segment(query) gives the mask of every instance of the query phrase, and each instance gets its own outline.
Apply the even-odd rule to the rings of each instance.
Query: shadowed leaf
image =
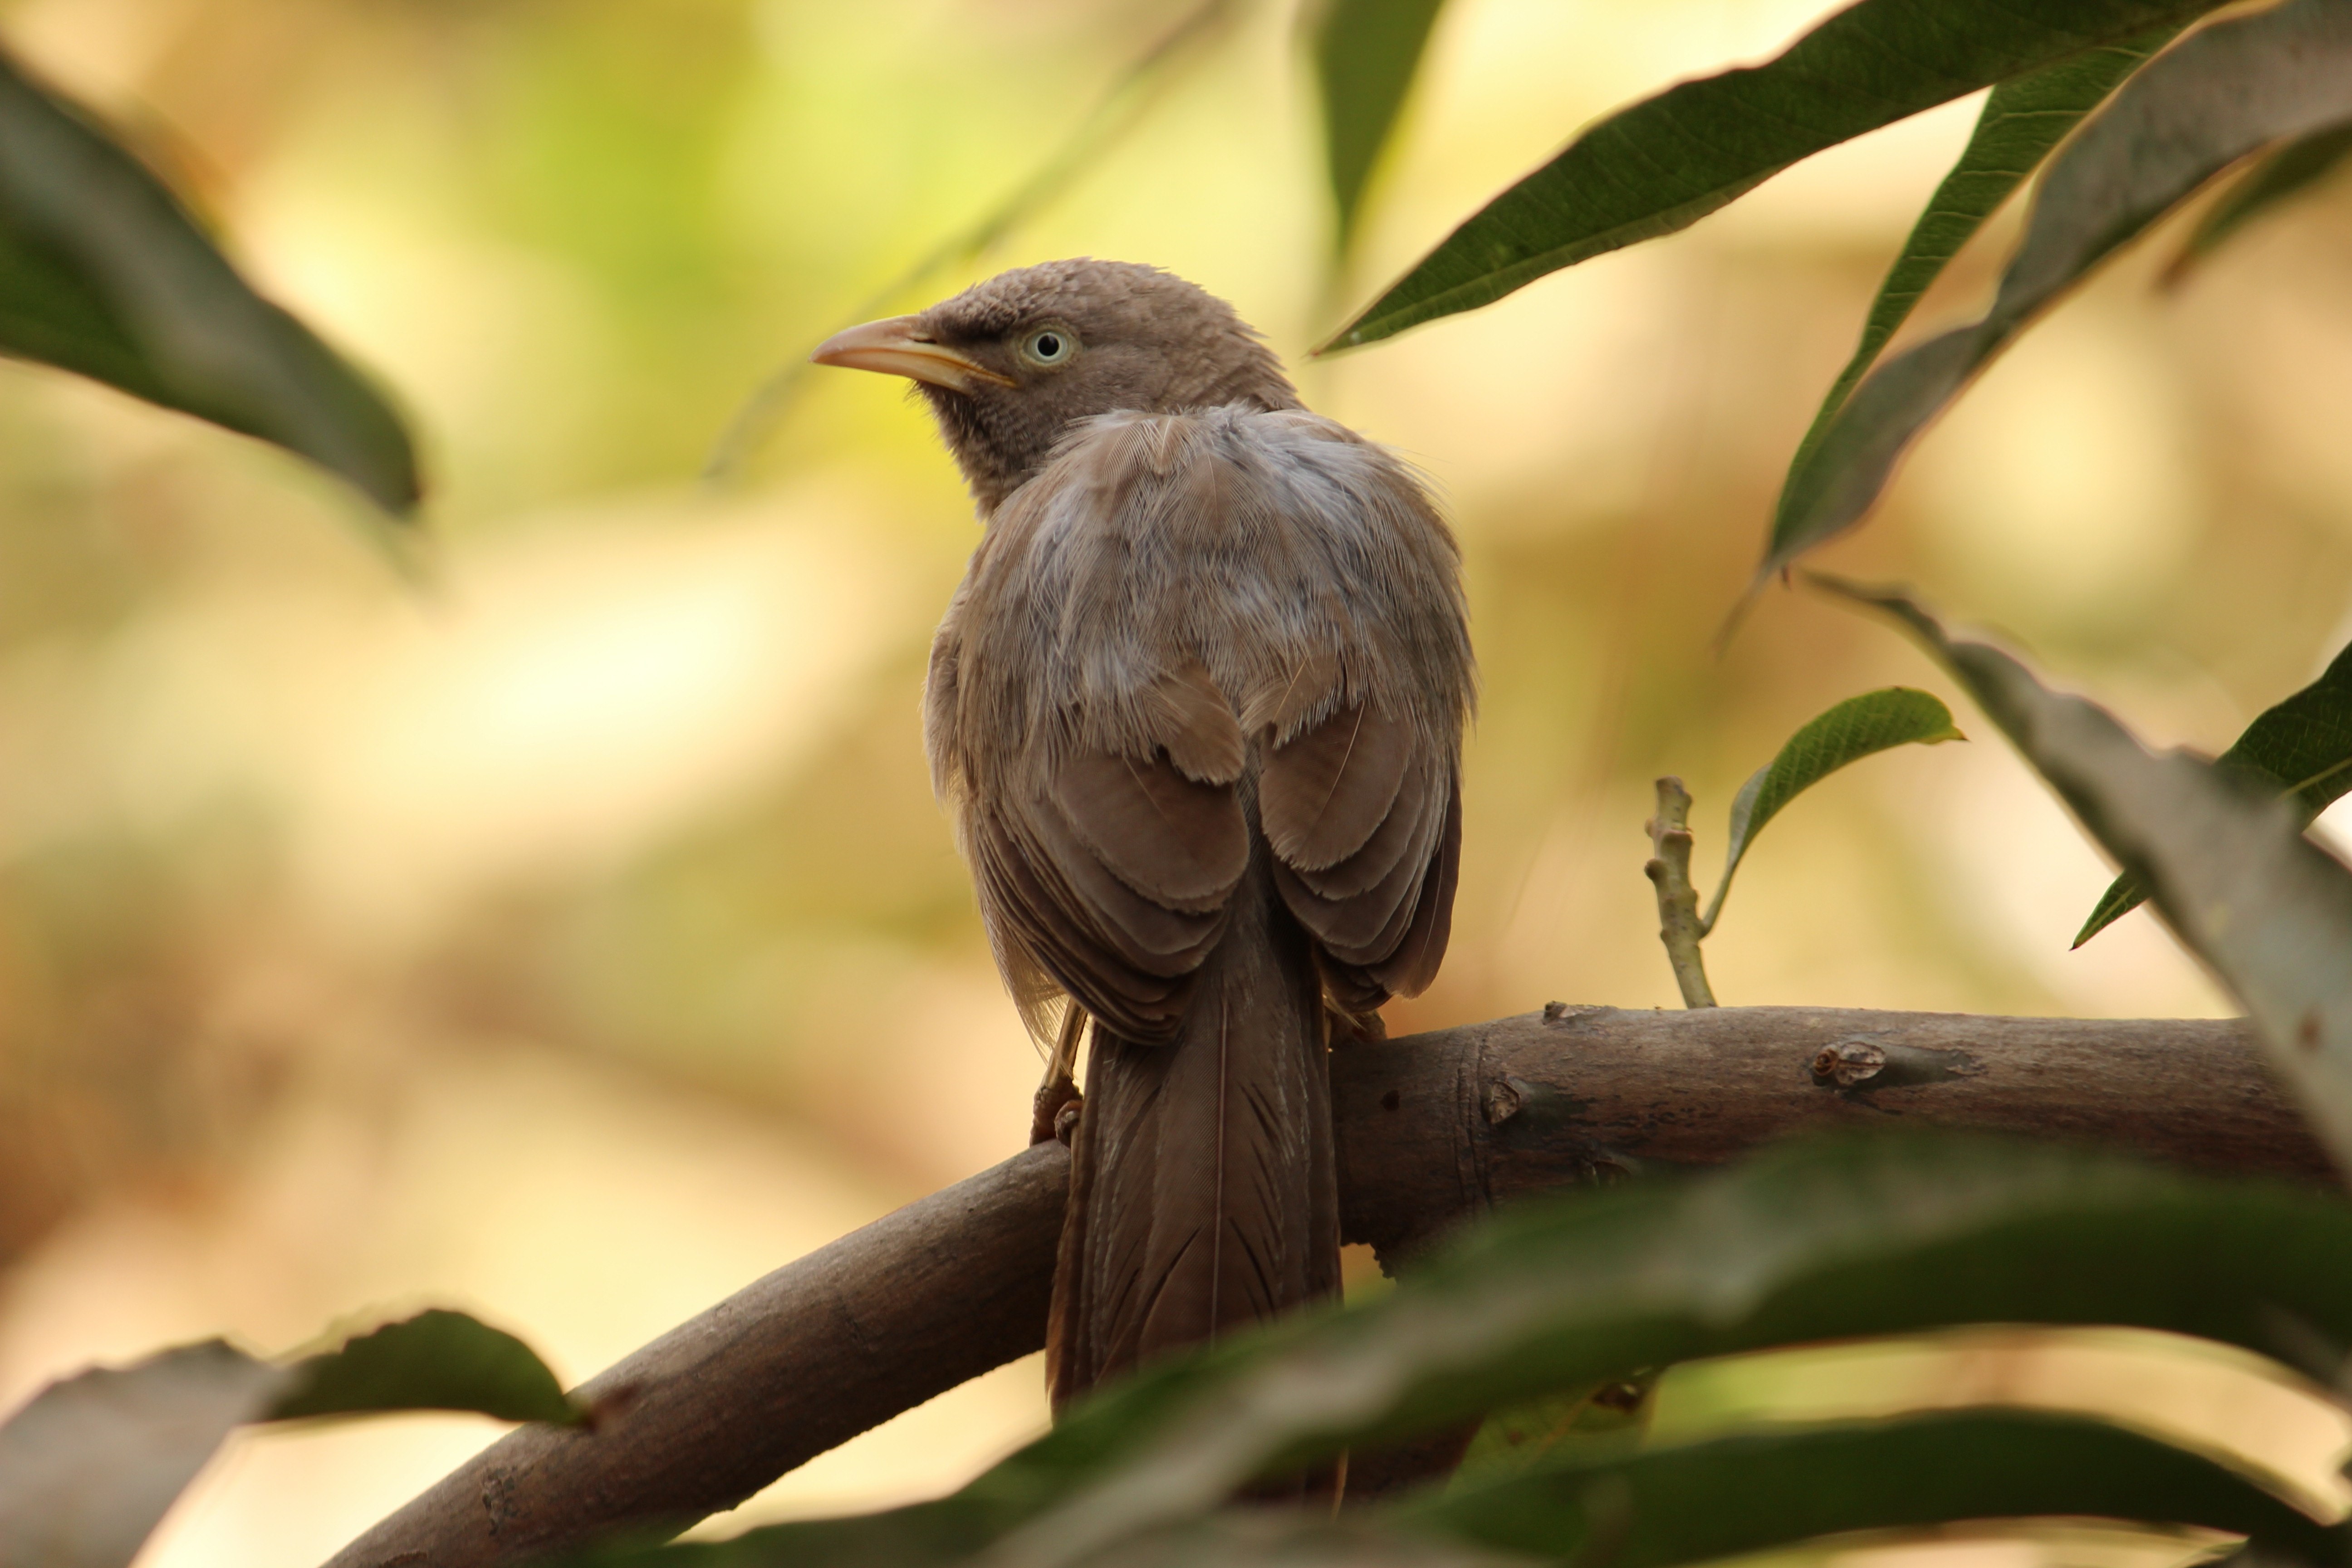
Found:
[[[2022,242],[1985,318],[1897,355],[1869,374],[1791,468],[1778,507],[1759,583],[1806,551],[1853,525],[1876,502],[1902,453],[1932,418],[2041,311],[2221,170],[2270,141],[2352,115],[2352,8],[2336,0],[2293,0],[2274,9],[2220,21],[2184,39],[2126,82],[2048,166]]]
[[[1738,865],[1764,826],[1797,795],[1831,773],[1868,755],[1906,743],[1931,744],[1965,740],[1944,703],[1930,693],[1896,686],[1843,700],[1810,721],[1790,737],[1772,762],[1751,776],[1737,794],[1730,812],[1726,866],[1720,884],[1701,923],[1702,936],[1713,931]]]
[[[2305,827],[2352,787],[2352,645],[2347,645],[2317,679],[2261,714],[2215,763],[2238,770],[2257,785],[2287,799]],[[2072,945],[2079,947],[2105,926],[2145,901],[2146,891],[2128,872],[2111,883]]]
[[[1895,616],[1956,676],[2106,851],[2149,890],[2168,923],[2244,1003],[2281,1077],[2293,1087],[2339,1164],[2352,1166],[2352,871],[2303,837],[2300,809],[2248,783],[2243,773],[2178,752],[2151,755],[2106,711],[2084,700],[2051,693],[2016,659],[1986,645],[1950,639],[1933,618],[1904,595],[1817,578],[1823,587]]]
[[[520,1342],[457,1312],[430,1311],[288,1366],[261,1361],[219,1340],[170,1350],[125,1368],[96,1368],[49,1384],[0,1426],[0,1563],[58,1568],[125,1568],[173,1503],[236,1426],[257,1421],[429,1408],[478,1412],[508,1418],[578,1419],[548,1370]]]
[[[274,443],[339,474],[385,511],[404,515],[419,497],[411,442],[397,415],[362,376],[287,311],[257,295],[158,180],[80,114],[47,94],[0,54],[0,352],[71,370],[155,403]]]
[[[2268,153],[2207,211],[2166,270],[2165,282],[2176,284],[2252,220],[2291,198],[2303,194],[2333,174],[2352,152],[2352,123],[2340,123],[2294,140]]]
[[[1612,1568],[1651,1568],[1721,1559],[1843,1532],[1923,1527],[1982,1518],[2090,1517],[2198,1526],[2245,1535],[2312,1563],[2341,1561],[2347,1542],[2345,1530],[2319,1525],[2252,1482],[2210,1460],[2087,1418],[1973,1410],[1857,1424],[1771,1428],[1612,1458],[1557,1465],[1383,1510],[1386,1519],[1434,1534],[1562,1562],[1605,1545]]]
[[[1982,88],[2204,13],[2213,0],[2087,0],[2024,8],[1981,0],[1864,0],[1822,20],[1772,61],[1684,83],[1602,119],[1545,164],[1490,201],[1324,346],[1356,347],[1446,315],[1484,306],[1554,270],[1686,226],[1815,153]]]
[[[289,1369],[295,1380],[272,1402],[266,1418],[275,1420],[367,1412],[432,1409],[474,1412],[507,1420],[571,1424],[582,1417],[551,1369],[521,1340],[457,1311],[430,1310],[350,1340],[338,1350],[298,1362]]]
[[[156,1524],[236,1426],[253,1417],[292,1375],[216,1341],[167,1351],[126,1368],[98,1368],[48,1385],[0,1427],[0,1563],[58,1568],[120,1568],[130,1563]]]
[[[1880,1137],[1782,1145],[1731,1169],[1682,1180],[1668,1176],[1529,1205],[1487,1223],[1369,1305],[1299,1316],[1153,1368],[1066,1413],[1055,1430],[945,1500],[885,1514],[771,1527],[727,1542],[579,1557],[577,1563],[740,1568],[770,1562],[814,1568],[886,1561],[913,1565],[981,1558],[993,1568],[1039,1568],[1112,1560],[1123,1543],[1196,1519],[1254,1478],[1291,1473],[1344,1449],[1459,1424],[1501,1405],[1679,1361],[1802,1342],[1980,1322],[2128,1325],[2194,1334],[2272,1354],[2296,1344],[2352,1342],[2352,1208],[2335,1197],[2263,1184],[2197,1178],[2078,1152],[1993,1140]]]
[[[1366,185],[1404,102],[1443,0],[1329,0],[1315,24],[1312,47],[1322,105],[1327,171],[1337,211],[1336,248],[1344,253],[1354,234]]]
[[[1948,263],[2059,142],[2123,80],[2179,32],[2179,23],[2168,23],[2137,37],[2095,49],[1994,86],[1964,152],[1931,196],[1874,297],[1857,347],[1822,402],[1790,468],[1801,468],[1846,397]]]
[[[1655,1389],[1660,1374],[1653,1370],[1630,1377],[1613,1378],[1505,1407],[1484,1420],[1446,1485],[1456,1489],[1571,1459],[1583,1461],[1630,1450],[1641,1442],[1655,1409]]]

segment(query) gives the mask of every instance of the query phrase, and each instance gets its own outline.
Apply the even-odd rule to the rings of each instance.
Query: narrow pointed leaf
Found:
[[[2256,218],[2310,189],[2336,172],[2352,153],[2352,123],[2340,123],[2304,135],[2268,153],[2207,211],[2166,270],[2166,282],[2175,284]]]
[[[979,1562],[998,1568],[1073,1565],[1213,1510],[1252,1478],[1288,1473],[1349,1448],[1458,1424],[1502,1405],[1680,1361],[1796,1343],[1980,1322],[2126,1325],[2197,1335],[2276,1355],[2352,1340],[2352,1207],[2335,1196],[2260,1183],[2194,1177],[2082,1152],[1997,1140],[1880,1137],[1790,1143],[1705,1176],[1667,1177],[1528,1205],[1488,1222],[1370,1305],[1298,1316],[1153,1368],[1065,1414],[1053,1431],[949,1498],[886,1514],[770,1527],[725,1544],[577,1558],[580,1563],[734,1568]]]
[[[215,247],[161,182],[98,128],[91,118],[55,99],[0,54],[0,352],[74,371],[155,403],[277,444],[337,473],[389,513],[407,513],[420,495],[413,449],[400,418],[368,382],[290,314],[259,296]]]
[[[1454,1489],[1474,1486],[1572,1458],[1580,1460],[1628,1451],[1640,1444],[1654,1412],[1658,1372],[1651,1371],[1632,1378],[1612,1378],[1506,1407],[1485,1419],[1446,1484]]]
[[[1918,1528],[1987,1518],[2092,1517],[2200,1527],[2242,1534],[2313,1563],[2341,1561],[2352,1536],[2315,1522],[2251,1481],[2208,1458],[2089,1419],[2014,1412],[1967,1411],[1863,1423],[1771,1428],[1588,1462],[1571,1462],[1383,1510],[1386,1521],[1436,1535],[1563,1562],[1605,1543],[1612,1568],[1662,1568],[1727,1558],[1853,1531]]]
[[[2147,888],[2170,927],[2234,992],[2256,1024],[2273,1067],[2294,1090],[2339,1164],[2352,1170],[2352,871],[2303,837],[2299,809],[2247,783],[2242,773],[2178,752],[2152,756],[2108,712],[2085,700],[2052,693],[2019,661],[1986,645],[1950,639],[1934,619],[1906,597],[1820,579],[1831,590],[1887,612],[1910,629],[1969,690],[2106,851]]]
[[[1335,202],[1337,248],[1344,253],[1354,235],[1365,189],[1407,97],[1443,0],[1329,0],[1315,24],[1312,47],[1322,105],[1327,172]]]
[[[2122,81],[2178,34],[2180,24],[2168,22],[2139,36],[2090,50],[1995,86],[1964,151],[1927,203],[1873,300],[1858,345],[1822,404],[1791,466],[1800,468],[1848,395],[1949,261],[2065,136]]]
[[[2283,6],[2217,22],[2185,38],[2127,81],[2047,166],[2024,238],[1985,318],[1890,359],[1864,379],[1795,466],[1784,486],[1759,582],[1804,552],[1855,524],[1877,500],[1911,440],[2039,313],[2221,170],[2276,137],[2298,133],[2352,116],[2352,4],[2345,0],[2290,0]]]
[[[1681,229],[1811,154],[1960,96],[2212,9],[2213,0],[2077,0],[2021,9],[1990,0],[1864,0],[1826,18],[1771,61],[1684,83],[1603,119],[1473,216],[1325,346],[1339,349],[1368,343],[1437,318],[1489,304],[1541,276],[1601,254]]]
[[[1932,694],[1896,686],[1841,701],[1798,730],[1770,763],[1752,775],[1737,793],[1730,813],[1726,865],[1721,881],[1701,925],[1702,936],[1713,930],[1740,861],[1765,825],[1800,794],[1831,773],[1866,756],[1906,743],[1933,744],[1964,739],[1946,705]]]
[[[456,1312],[430,1311],[288,1366],[262,1361],[218,1340],[170,1350],[125,1368],[96,1368],[49,1384],[0,1426],[0,1563],[60,1568],[126,1568],[174,1500],[236,1426],[259,1421],[427,1408],[479,1412],[507,1418],[579,1419],[544,1364],[517,1340]]]
[[[1772,1151],[1736,1169],[1679,1184],[1658,1180],[1528,1208],[1489,1225],[1369,1308],[1289,1322],[1154,1373],[1069,1414],[1052,1434],[974,1482],[959,1498],[1022,1522],[989,1561],[1005,1568],[1071,1563],[1126,1535],[1192,1515],[1254,1477],[1286,1473],[1339,1450],[1460,1422],[1501,1405],[1640,1367],[1788,1343],[1979,1321],[2118,1324],[2167,1329],[2279,1353],[2282,1321],[2297,1321],[2336,1343],[2352,1328],[2352,1276],[2337,1265],[2352,1237],[2352,1208],[2331,1199],[2248,1184],[2206,1182],[2089,1155],[2008,1143],[1910,1140],[1822,1142]]]
[[[2216,765],[2235,769],[2253,784],[2287,800],[2305,827],[2352,787],[2352,645],[2347,645],[2317,679],[2260,714],[2234,743],[2216,760]],[[2079,947],[2108,924],[2146,900],[2145,889],[2126,871],[2111,884],[2072,945]]]

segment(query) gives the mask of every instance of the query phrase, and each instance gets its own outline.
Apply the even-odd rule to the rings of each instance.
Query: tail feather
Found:
[[[1171,1044],[1138,1044],[1096,1027],[1074,1152],[1073,1184],[1057,1265],[1048,1339],[1049,1386],[1055,1407],[1165,1352],[1190,1347],[1338,1289],[1338,1204],[1319,982],[1308,942],[1278,898],[1262,852],[1234,895],[1232,923],[1202,969],[1179,1037]]]

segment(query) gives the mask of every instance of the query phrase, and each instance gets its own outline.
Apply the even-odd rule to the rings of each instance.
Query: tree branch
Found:
[[[2094,1022],[1790,1007],[1636,1012],[1553,1005],[1537,1014],[1341,1049],[1332,1061],[1344,1237],[1374,1246],[1388,1268],[1497,1201],[1656,1169],[1717,1163],[1797,1129],[1906,1121],[2097,1142],[2206,1170],[2333,1181],[2326,1157],[2267,1075],[2250,1028],[2241,1021]],[[582,1388],[604,1411],[593,1432],[526,1426],[508,1435],[345,1548],[329,1568],[482,1568],[516,1563],[623,1526],[674,1530],[737,1503],[806,1459],[982,1372],[1040,1349],[1067,1170],[1067,1150],[1048,1141],[790,1264],[636,1352]]]

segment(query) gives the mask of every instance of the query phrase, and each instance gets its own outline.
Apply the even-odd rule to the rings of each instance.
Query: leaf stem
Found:
[[[1661,921],[1660,936],[1687,1008],[1717,1006],[1706,974],[1700,943],[1705,931],[1699,921],[1697,894],[1689,875],[1693,837],[1686,824],[1692,798],[1679,777],[1670,775],[1656,780],[1657,812],[1644,826],[1653,840],[1654,855],[1643,869],[1655,886]]]

